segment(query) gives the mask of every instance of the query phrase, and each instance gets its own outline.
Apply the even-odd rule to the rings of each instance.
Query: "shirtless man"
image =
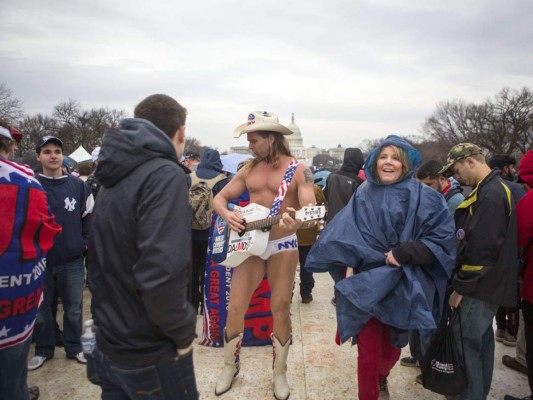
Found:
[[[251,256],[234,269],[231,285],[227,319],[224,340],[224,366],[216,382],[215,395],[221,395],[230,389],[234,377],[239,373],[239,352],[244,326],[244,317],[253,293],[266,271],[271,289],[271,309],[273,317],[273,329],[272,340],[275,354],[273,371],[274,393],[277,400],[286,400],[290,394],[286,374],[286,363],[291,337],[290,303],[298,257],[297,247],[275,245],[279,243],[296,243],[296,229],[312,226],[315,221],[305,222],[291,218],[287,211],[293,211],[305,205],[316,204],[313,186],[313,175],[307,166],[300,163],[297,167],[279,212],[282,216],[280,223],[271,228],[267,249],[262,256]],[[250,149],[255,156],[236,175],[215,198],[213,203],[216,211],[233,231],[240,231],[245,228],[243,219],[238,212],[229,210],[227,206],[230,201],[240,196],[245,190],[249,190],[250,202],[271,208],[288,166],[294,160],[284,135],[293,134],[290,130],[278,123],[277,115],[266,112],[255,112],[248,115],[248,122],[237,127],[233,135],[237,138],[246,133]]]

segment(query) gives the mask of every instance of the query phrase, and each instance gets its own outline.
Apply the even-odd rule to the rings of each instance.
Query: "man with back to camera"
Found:
[[[92,294],[97,347],[88,357],[87,373],[90,380],[102,387],[102,398],[138,398],[138,391],[167,399],[197,399],[199,395],[195,381],[192,351],[195,334],[196,314],[187,299],[188,271],[191,255],[191,219],[188,200],[188,185],[185,173],[178,161],[184,150],[186,111],[176,100],[166,95],[155,94],[141,101],[134,110],[134,118],[122,120],[118,129],[108,129],[103,139],[96,176],[101,185],[94,213],[89,250],[89,282]]]

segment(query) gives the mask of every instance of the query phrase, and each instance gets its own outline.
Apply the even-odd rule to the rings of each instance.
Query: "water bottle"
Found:
[[[84,354],[92,354],[96,346],[96,339],[93,327],[94,327],[94,321],[91,319],[85,321],[84,325],[86,329],[81,337],[81,343]]]

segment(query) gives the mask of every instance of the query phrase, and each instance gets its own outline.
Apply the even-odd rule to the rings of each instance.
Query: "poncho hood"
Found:
[[[366,161],[364,169],[366,178],[368,181],[376,184],[383,185],[376,181],[372,174],[375,161],[384,147],[393,145],[403,149],[406,151],[411,167],[411,168],[406,175],[402,176],[401,180],[412,178],[415,171],[421,165],[421,155],[419,151],[402,138],[396,135],[390,135],[382,141],[379,146],[371,151]]]

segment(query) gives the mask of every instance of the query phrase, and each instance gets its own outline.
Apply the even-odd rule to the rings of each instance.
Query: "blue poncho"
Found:
[[[337,319],[340,338],[342,342],[355,337],[370,318],[374,317],[393,328],[393,343],[400,348],[407,344],[406,330],[417,329],[426,340],[434,329],[441,315],[446,286],[454,265],[455,251],[454,223],[442,195],[411,177],[420,163],[420,153],[399,136],[391,135],[371,152],[365,164],[366,182],[359,187],[347,206],[339,212],[322,233],[308,255],[305,268],[312,272],[330,272],[338,281],[336,285]],[[398,182],[388,185],[381,184],[374,179],[372,173],[373,164],[381,149],[390,144],[406,149],[412,170]],[[419,241],[428,247],[437,261],[432,265],[403,265],[399,267],[385,265],[385,253],[394,248],[401,242]],[[357,273],[349,278],[340,280],[342,272],[346,266],[354,267]]]

